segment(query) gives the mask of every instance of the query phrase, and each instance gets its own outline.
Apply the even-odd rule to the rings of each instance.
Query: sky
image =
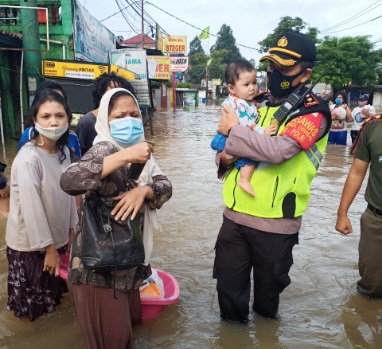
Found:
[[[375,48],[382,48],[382,0],[365,0],[359,1],[345,0],[210,0],[152,0],[144,1],[145,19],[152,23],[156,22],[169,34],[175,36],[188,36],[188,44],[209,25],[211,34],[217,34],[223,24],[229,25],[242,55],[247,59],[253,59],[257,62],[262,55],[255,49],[259,49],[258,42],[262,40],[276,28],[281,18],[286,16],[302,18],[309,26],[318,28],[320,32],[318,37],[322,38],[326,35],[335,37],[354,36],[370,36],[370,40],[375,44]],[[118,4],[123,8],[129,6],[126,0],[79,0],[95,18],[99,20],[116,35],[121,35],[125,40],[141,32],[141,16],[132,10],[131,6],[122,11],[130,23],[130,26],[119,10]],[[210,38],[202,41],[203,48],[207,53],[217,39],[210,34]],[[149,32],[149,24],[145,23],[145,32]],[[141,3],[141,0],[135,1],[129,0],[129,3]]]

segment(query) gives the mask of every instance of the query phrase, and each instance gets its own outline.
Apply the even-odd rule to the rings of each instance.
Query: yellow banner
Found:
[[[147,56],[149,79],[166,80],[170,80],[170,57],[168,56]]]
[[[174,53],[182,54],[186,54],[187,52],[187,36],[168,36],[164,38],[164,43],[163,52],[166,53],[171,53],[176,54]]]
[[[92,80],[97,78],[104,73],[109,73],[109,68],[108,64],[100,64],[80,62],[66,61],[62,61],[42,60],[42,75],[46,77],[62,77],[78,79],[87,79]]]
[[[128,70],[113,64],[110,64],[110,72],[113,72],[128,80],[135,80],[139,78],[136,74]]]

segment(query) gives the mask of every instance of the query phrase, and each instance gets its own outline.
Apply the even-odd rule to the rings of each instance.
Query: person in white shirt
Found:
[[[72,117],[71,111],[63,97],[52,89],[48,89],[39,95],[39,100],[34,102],[30,110],[30,115],[34,123],[35,135],[33,139],[24,145],[15,158],[12,166],[10,184],[11,191],[10,198],[10,209],[6,229],[6,236],[8,267],[8,296],[7,309],[14,312],[15,316],[22,319],[27,318],[32,321],[45,313],[51,313],[57,308],[63,295],[68,289],[65,281],[58,277],[60,268],[60,253],[65,253],[78,221],[75,198],[65,193],[60,187],[60,178],[62,173],[70,164],[70,153],[67,147],[69,136],[69,127]]]
[[[376,115],[376,112],[375,107],[371,106],[368,102],[369,96],[365,94],[361,94],[358,98],[358,106],[353,109],[352,114],[353,120],[354,120],[352,125],[351,134],[352,144],[355,140],[359,133],[360,129],[364,122],[367,117]]]

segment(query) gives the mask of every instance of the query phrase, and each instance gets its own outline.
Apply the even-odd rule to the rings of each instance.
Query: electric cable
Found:
[[[194,25],[183,20],[160,8],[154,4],[150,2],[146,1],[146,4],[152,5],[153,6],[159,10],[176,19],[202,32],[204,30]],[[259,49],[236,43],[237,46],[240,46],[245,48],[252,49],[257,51],[261,51]],[[209,35],[219,38],[220,38],[219,35],[214,35],[216,34],[209,33]]]
[[[144,19],[148,25],[153,27],[159,25],[160,29],[161,27],[161,32],[165,35],[169,36],[169,34],[164,30],[162,26],[160,26],[150,14],[145,10],[144,11]],[[132,3],[128,0],[125,0],[135,11],[138,15],[139,16],[141,16],[142,11],[142,7],[141,3],[136,1]],[[152,22],[150,22],[145,18],[149,18]],[[136,5],[137,9],[134,8]]]
[[[337,33],[351,29],[355,28],[368,23],[373,21],[377,19],[382,17],[382,15],[381,15],[377,17],[368,21],[364,22],[354,26],[350,27],[340,30],[333,32],[325,33],[328,34],[333,34]]]
[[[137,33],[135,34],[140,34],[137,28],[134,27],[129,21],[123,12],[122,7],[121,9],[121,5],[120,5],[118,0],[115,0],[115,2],[120,10],[122,15],[124,18],[127,24],[129,25],[133,32]]]
[[[341,22],[334,25],[330,27],[324,29],[320,31],[320,34],[325,34],[325,32],[330,31],[343,25],[347,23],[353,19],[357,17],[360,17],[374,9],[382,4],[377,5],[379,2],[380,4],[382,0],[378,0],[367,8],[355,14]]]

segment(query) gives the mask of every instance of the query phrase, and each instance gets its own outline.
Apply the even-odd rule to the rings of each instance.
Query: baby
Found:
[[[229,63],[226,68],[225,77],[228,89],[230,94],[222,105],[228,105],[236,114],[239,120],[239,124],[250,128],[259,133],[271,135],[276,132],[276,126],[270,126],[263,128],[255,124],[259,118],[255,104],[253,101],[258,92],[255,67],[245,60],[239,59]],[[242,158],[235,162],[235,166],[240,170],[240,177],[238,185],[254,198],[255,193],[251,185],[250,181],[256,166],[256,162],[247,158]],[[218,133],[211,142],[211,147],[215,150],[219,152],[223,151],[227,137]]]

